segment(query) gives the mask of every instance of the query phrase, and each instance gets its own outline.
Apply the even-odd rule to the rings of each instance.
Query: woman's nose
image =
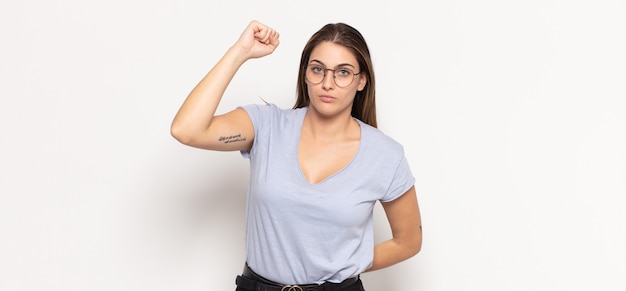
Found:
[[[328,90],[333,88],[335,84],[334,77],[334,71],[329,69],[326,69],[324,72],[324,77],[323,82],[322,84],[324,89]]]

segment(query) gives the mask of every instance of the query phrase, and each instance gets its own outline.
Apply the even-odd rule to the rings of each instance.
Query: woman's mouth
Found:
[[[329,103],[327,102],[332,102],[336,99],[334,97],[327,95],[323,95],[319,96],[319,98],[322,102]]]

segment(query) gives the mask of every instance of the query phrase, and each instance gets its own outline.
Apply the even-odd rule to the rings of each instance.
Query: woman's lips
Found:
[[[323,95],[319,96],[319,99],[323,102],[332,102],[336,99],[334,97],[327,95]]]

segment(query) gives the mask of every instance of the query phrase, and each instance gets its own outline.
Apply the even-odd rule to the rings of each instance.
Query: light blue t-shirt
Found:
[[[241,152],[243,156],[250,159],[250,182],[247,199],[246,230],[246,259],[251,269],[267,279],[286,284],[299,284],[337,282],[360,274],[371,265],[373,258],[374,241],[373,228],[373,209],[377,201],[387,202],[396,199],[412,187],[415,181],[407,162],[401,145],[378,130],[358,120],[361,130],[361,139],[359,149],[352,161],[343,169],[317,184],[310,183],[304,176],[298,164],[297,155],[300,133],[307,108],[291,109],[281,109],[272,104],[243,106],[253,123],[255,134],[251,152]]]

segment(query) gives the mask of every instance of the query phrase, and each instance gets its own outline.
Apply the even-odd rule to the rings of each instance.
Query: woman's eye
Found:
[[[345,69],[340,69],[339,71],[338,69],[339,75],[344,76],[350,75],[351,72],[349,70]]]

